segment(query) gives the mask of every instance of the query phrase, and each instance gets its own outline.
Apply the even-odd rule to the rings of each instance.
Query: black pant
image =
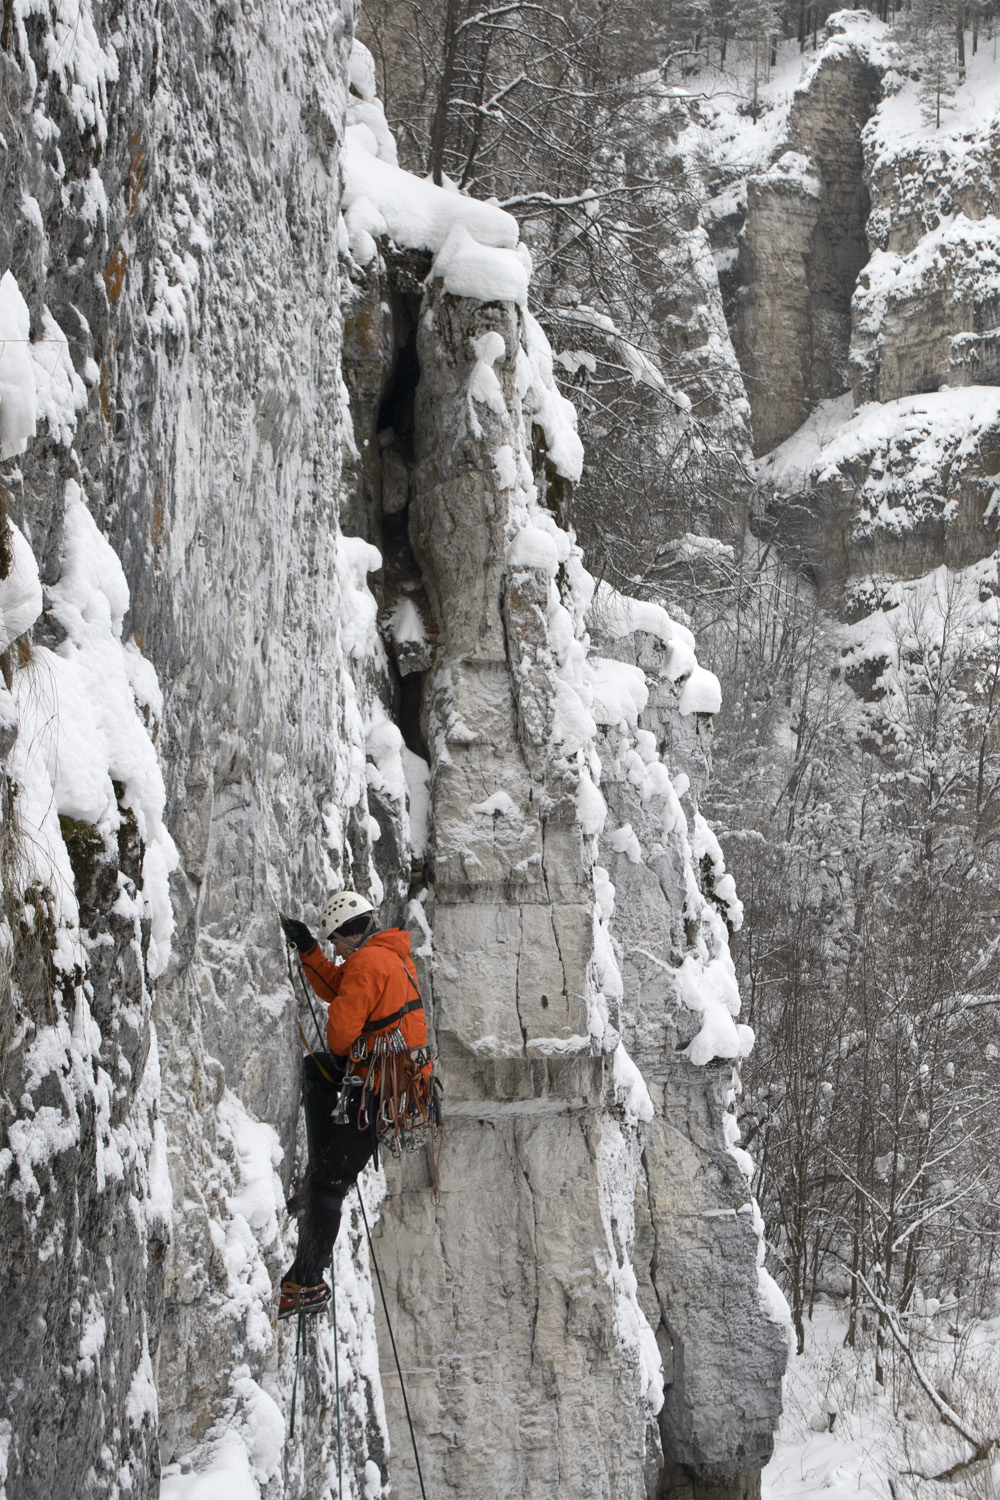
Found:
[[[305,1211],[300,1223],[296,1260],[285,1277],[305,1286],[318,1284],[328,1267],[339,1228],[342,1199],[374,1152],[375,1140],[370,1130],[362,1131],[357,1127],[358,1090],[351,1090],[351,1106],[347,1123],[336,1122],[331,1118],[341,1092],[339,1085],[346,1069],[346,1060],[327,1053],[305,1056],[302,1069],[302,1087],[308,1147],[308,1188]]]

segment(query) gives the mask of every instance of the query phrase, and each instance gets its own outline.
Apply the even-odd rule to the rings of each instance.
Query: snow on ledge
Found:
[[[695,653],[695,641],[691,631],[674,620],[662,605],[625,596],[603,581],[597,585],[588,614],[591,623],[604,635],[616,640],[637,632],[653,635],[670,648],[667,671],[672,681],[681,683],[680,714],[717,714],[721,706],[721,687],[715,674],[699,665]]]
[[[949,517],[953,504],[941,479],[967,460],[977,462],[983,440],[1000,425],[1000,386],[971,386],[906,396],[886,403],[868,402],[854,411],[850,395],[821,403],[797,432],[758,463],[760,478],[781,493],[792,494],[819,484],[835,484],[852,499],[857,535],[876,530],[902,533],[928,513]]]
[[[440,279],[450,294],[485,301],[512,301],[524,308],[532,263],[526,247],[519,245],[518,222],[494,201],[484,202],[464,195],[453,183],[437,184],[404,171],[396,164],[396,149],[381,106],[369,85],[375,74],[366,48],[355,40],[351,62],[352,83],[368,97],[350,99],[345,136],[343,209],[351,255],[360,266],[366,266],[376,257],[376,239],[386,234],[400,247],[429,251],[435,256],[429,279]]]

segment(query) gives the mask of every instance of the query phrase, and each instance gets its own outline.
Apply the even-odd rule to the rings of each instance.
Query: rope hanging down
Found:
[[[300,1311],[297,1321],[298,1325],[297,1329],[295,1351],[295,1362],[292,1392],[290,1418],[289,1439],[294,1438],[295,1428],[297,1389],[299,1379],[302,1350],[306,1342],[306,1315]]]
[[[397,1372],[416,1465],[422,1500],[426,1500],[426,1496],[415,1435],[397,1350],[388,1310],[382,1279],[374,1252],[370,1230],[360,1185],[356,1185],[373,1268],[375,1272]]]
[[[338,1474],[338,1500],[342,1495],[342,1451],[341,1428],[341,1410],[339,1382],[338,1335],[336,1311],[336,1284],[334,1272],[335,1252],[331,1260],[330,1273],[332,1294],[331,1303],[333,1330],[336,1419]]]
[[[327,1043],[313,1004],[311,994],[306,984],[300,967],[297,972],[300,985],[313,1021],[321,1052],[325,1051]],[[292,948],[282,929],[282,940],[285,952],[287,974],[294,995],[296,991],[296,980],[291,958]],[[306,1049],[316,1061],[321,1073],[330,1082],[334,1081],[318,1061],[299,1025],[299,1031],[301,1040]],[[272,894],[271,900],[281,924],[282,919],[280,910]]]
[[[305,982],[300,969],[298,971],[298,980],[312,1018],[321,1049],[326,1050],[326,1043],[312,1000],[308,987]],[[286,967],[293,994],[296,992],[296,978],[291,959],[291,946],[286,943],[285,947]],[[300,1036],[309,1054],[315,1056],[304,1036],[300,1025]]]

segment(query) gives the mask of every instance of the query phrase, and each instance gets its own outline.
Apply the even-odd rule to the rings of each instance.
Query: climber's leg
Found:
[[[324,1279],[340,1227],[343,1198],[374,1151],[372,1133],[359,1131],[356,1123],[334,1123],[331,1118],[338,1094],[337,1086],[324,1079],[319,1065],[333,1077],[343,1076],[343,1062],[324,1055],[319,1059],[306,1058],[303,1069],[303,1087],[310,1169],[306,1180],[289,1202],[289,1209],[301,1214],[296,1260],[283,1277],[279,1319],[297,1312],[318,1310],[329,1302],[330,1294]],[[330,1063],[340,1067],[337,1075]]]
[[[330,1262],[332,1251],[340,1226],[343,1194],[333,1187],[328,1191],[311,1187],[307,1199],[305,1211],[300,1222],[298,1246],[295,1261],[284,1279],[294,1281],[303,1286],[315,1285],[321,1281]]]
[[[307,1162],[306,1175],[293,1191],[286,1202],[287,1211],[293,1218],[304,1214],[311,1174],[321,1161],[325,1142],[332,1127],[331,1118],[340,1096],[340,1082],[346,1070],[346,1059],[336,1057],[329,1053],[308,1054],[302,1062],[302,1098],[305,1117],[307,1145]]]

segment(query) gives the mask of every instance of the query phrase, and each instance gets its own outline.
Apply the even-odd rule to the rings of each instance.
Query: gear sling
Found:
[[[405,963],[400,959],[405,975],[416,996],[388,1016],[369,1019],[351,1049],[341,1095],[347,1116],[351,1087],[362,1089],[355,1119],[359,1132],[371,1132],[375,1148],[376,1165],[379,1145],[386,1144],[393,1155],[425,1145],[429,1127],[441,1122],[430,1050],[426,1045],[413,1049],[407,1048],[400,1024],[405,1016],[423,1007],[419,990]],[[352,1074],[355,1065],[367,1069],[363,1077]]]

